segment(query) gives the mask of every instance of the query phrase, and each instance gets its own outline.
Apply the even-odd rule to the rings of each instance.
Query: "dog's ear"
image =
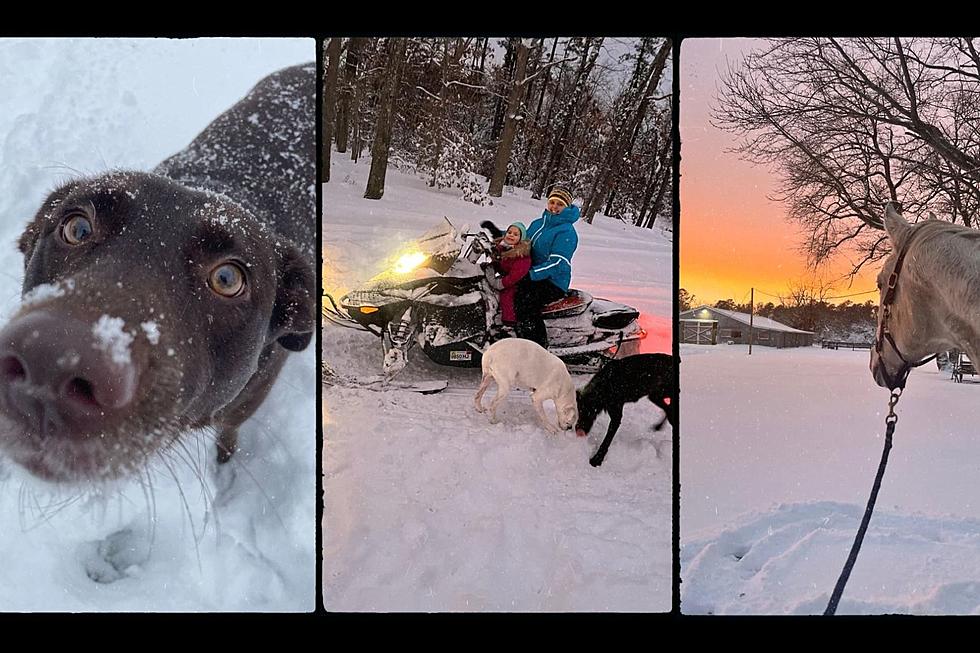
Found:
[[[24,256],[24,264],[26,269],[31,257],[40,233],[36,219],[28,224],[18,241],[18,249]]]
[[[279,281],[276,291],[276,298],[270,323],[271,338],[290,351],[301,351],[309,345],[315,328],[315,277],[310,264],[294,246],[287,246],[279,250]]]

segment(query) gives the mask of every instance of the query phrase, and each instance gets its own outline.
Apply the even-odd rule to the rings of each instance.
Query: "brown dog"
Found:
[[[60,482],[89,482],[123,477],[143,468],[150,457],[173,445],[186,430],[212,425],[218,432],[219,461],[226,461],[235,450],[238,428],[264,400],[289,353],[308,346],[315,326],[315,277],[312,265],[315,224],[314,67],[308,64],[283,70],[262,80],[248,96],[210,124],[188,148],[161,164],[154,173],[118,172],[69,182],[48,196],[19,241],[25,257],[24,305],[0,333],[0,450],[40,478]]]

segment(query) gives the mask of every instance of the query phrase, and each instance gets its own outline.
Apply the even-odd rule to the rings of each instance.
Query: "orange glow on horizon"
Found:
[[[785,295],[790,284],[815,276],[806,266],[806,257],[799,250],[802,239],[798,227],[786,219],[783,205],[768,198],[775,193],[776,180],[771,170],[742,161],[731,149],[736,143],[733,136],[710,124],[710,108],[728,61],[734,63],[760,42],[749,39],[686,39],[682,42],[681,63],[680,130],[681,134],[680,223],[680,287],[695,295],[695,305],[730,298],[741,304],[749,301],[750,288],[756,287],[756,301],[780,303],[778,298],[760,294],[760,290]],[[843,254],[821,268],[818,276],[826,282],[836,282],[831,295],[838,296],[874,290],[878,265],[866,265],[850,285],[844,277],[853,268],[848,256]],[[879,299],[875,293],[847,298],[856,303]]]

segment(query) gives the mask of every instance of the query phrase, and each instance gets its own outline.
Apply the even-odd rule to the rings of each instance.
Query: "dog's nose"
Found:
[[[41,428],[41,433],[56,433],[71,437],[103,431],[117,424],[127,412],[134,399],[137,385],[137,368],[130,355],[131,337],[114,323],[105,328],[63,314],[35,311],[16,318],[0,332],[0,409],[27,422],[29,426]]]

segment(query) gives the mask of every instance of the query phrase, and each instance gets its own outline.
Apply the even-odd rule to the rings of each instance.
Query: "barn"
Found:
[[[680,313],[681,343],[706,344],[730,343],[741,344],[749,344],[750,314],[711,307],[703,305]],[[813,332],[800,330],[762,316],[753,316],[752,321],[753,344],[781,348],[811,346],[813,342]]]

